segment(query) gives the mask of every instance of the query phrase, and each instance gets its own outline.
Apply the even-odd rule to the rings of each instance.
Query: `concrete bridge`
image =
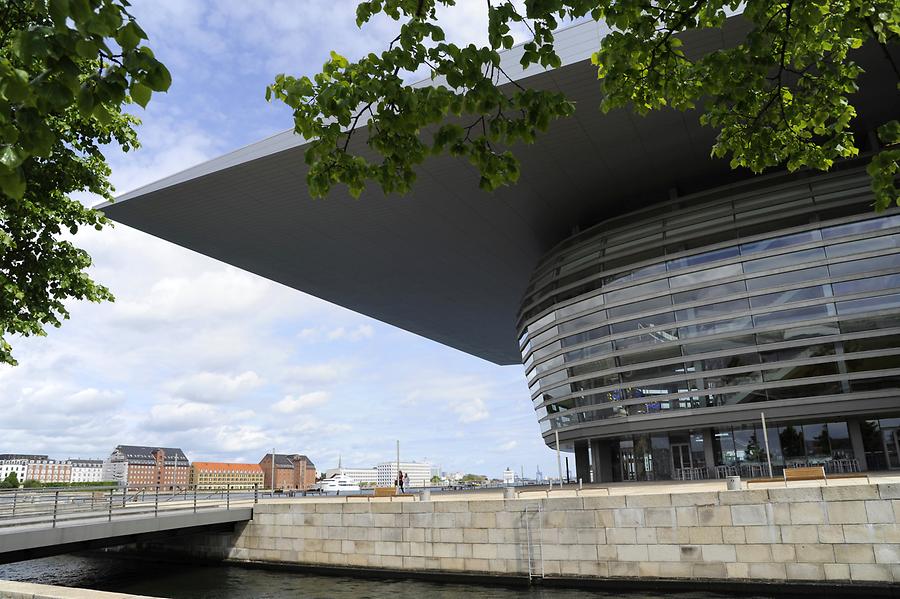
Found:
[[[133,490],[102,488],[47,489],[32,490],[26,489],[0,492],[0,564],[130,543],[151,541],[198,533],[233,532],[237,524],[251,520],[254,505],[258,497],[255,492],[201,491],[191,487],[171,489],[154,488]]]

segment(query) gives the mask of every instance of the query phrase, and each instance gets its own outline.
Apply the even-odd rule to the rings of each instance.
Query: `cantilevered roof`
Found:
[[[520,47],[504,54],[504,67],[514,79],[527,80],[527,86],[560,90],[577,104],[574,117],[555,122],[536,144],[514,148],[522,164],[519,184],[489,194],[478,190],[478,175],[467,162],[446,156],[433,157],[420,167],[413,191],[405,196],[385,196],[373,185],[355,200],[342,187],[325,199],[310,198],[305,182],[304,141],[288,131],[128,193],[101,208],[110,218],[198,252],[498,364],[520,363],[515,330],[517,311],[531,272],[541,255],[573,231],[633,208],[750,176],[747,172],[731,171],[725,161],[708,158],[715,131],[699,126],[697,114],[661,111],[642,118],[622,109],[603,115],[598,109],[601,98],[596,72],[588,57],[598,47],[601,31],[596,23],[588,22],[557,32],[557,48],[564,66],[552,71],[519,68]],[[878,89],[863,84],[861,128],[870,126],[866,117],[884,117],[897,107],[887,64],[873,48],[857,59],[871,71],[862,77],[887,82]],[[746,22],[732,17],[722,30],[695,31],[683,37],[688,54],[736,44],[747,31]],[[357,151],[364,152],[362,135],[354,137]]]

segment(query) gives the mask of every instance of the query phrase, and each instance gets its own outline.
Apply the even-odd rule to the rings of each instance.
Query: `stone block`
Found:
[[[626,496],[626,506],[630,508],[663,507],[672,505],[670,495],[666,494],[635,494]]]
[[[726,575],[728,579],[745,579],[749,577],[749,564],[743,563],[731,563],[725,564],[726,568]]]
[[[702,561],[702,549],[700,545],[681,545],[679,548],[680,560],[686,562]]]
[[[445,558],[440,558],[439,562],[441,571],[442,570],[460,571],[465,570],[465,560],[460,558],[452,557],[447,557]]]
[[[611,577],[635,577],[639,576],[639,563],[634,561],[613,561],[608,563],[609,575]]]
[[[790,580],[797,580],[816,581],[825,580],[824,569],[822,563],[785,563],[786,571],[786,577]]]
[[[772,556],[771,545],[765,544],[749,544],[736,547],[736,561],[740,562],[755,563],[761,563],[774,561]]]
[[[682,527],[692,527],[698,525],[698,508],[693,506],[687,506],[683,507],[679,507],[675,508],[676,512],[676,525]]]
[[[723,543],[722,531],[721,527],[694,527],[690,529],[690,542],[694,544],[719,544]]]
[[[592,528],[579,529],[576,536],[578,544],[592,544],[590,545],[604,544],[607,542],[606,537],[606,533],[604,529]]]
[[[731,506],[701,506],[697,508],[698,522],[700,526],[732,526]]]
[[[786,578],[786,571],[785,564],[781,563],[751,563],[749,566],[749,575],[751,579],[781,580]]]
[[[422,528],[406,528],[402,530],[402,540],[409,542],[425,542],[425,530]]]
[[[663,544],[682,544],[690,542],[690,532],[691,528],[687,527],[678,527],[676,528],[657,528],[657,542]]]
[[[657,529],[653,528],[637,528],[635,538],[636,544],[655,544],[658,542]]]
[[[650,507],[645,510],[645,525],[653,527],[672,527],[676,526],[676,513],[674,507]]]
[[[487,543],[488,539],[487,530],[483,529],[463,529],[463,543]]]
[[[851,580],[855,582],[861,581],[878,582],[893,582],[892,568],[888,565],[882,564],[850,564],[850,572]]]
[[[747,490],[745,491],[727,491],[719,493],[719,505],[758,504],[767,503],[769,499],[767,490]]]
[[[598,545],[597,548],[598,556],[598,560],[603,561],[613,561],[617,559],[616,545]]]
[[[399,570],[403,568],[403,557],[394,555],[381,555],[380,558],[382,568]]]
[[[835,562],[848,564],[853,563],[875,563],[875,556],[872,544],[859,543],[859,544],[834,544]]]
[[[713,544],[711,545],[703,545],[701,549],[702,553],[702,559],[706,562],[733,562],[737,561],[736,552],[734,545],[727,545],[723,544],[719,545]]]
[[[659,564],[661,577],[672,578],[689,578],[692,576],[693,562],[664,562]]]
[[[463,543],[463,529],[448,528],[446,529],[440,529],[435,532],[436,540],[445,543]]]
[[[900,544],[880,544],[875,546],[874,545],[875,560],[877,563],[888,564],[900,564]]]
[[[791,526],[781,526],[781,538],[784,543],[818,543],[818,528],[814,525],[791,525]]]
[[[734,526],[732,527],[722,527],[723,542],[727,544],[746,544],[746,537],[744,528],[739,526]]]
[[[876,523],[893,523],[895,519],[892,503],[890,500],[866,500],[865,505],[867,519],[867,523],[873,524]]]
[[[649,558],[647,545],[619,545],[617,548],[617,556],[618,560],[623,562],[636,561],[647,561]]]
[[[879,495],[881,499],[896,499],[900,500],[900,483],[889,483],[885,484],[878,484],[877,487]]]
[[[619,528],[634,527],[644,526],[644,509],[623,508],[621,509],[614,510],[614,518],[615,526]]]
[[[602,528],[615,527],[615,510],[611,509],[599,509],[593,511],[595,518],[595,526]]]
[[[772,523],[778,525],[788,525],[792,523],[791,521],[790,508],[792,504],[787,503],[781,504],[776,503],[774,504],[770,503],[767,507],[767,512],[772,520]]]
[[[802,502],[792,503],[789,505],[790,513],[790,524],[825,524],[827,515],[824,502]]]
[[[315,505],[315,513],[332,514],[339,514],[343,512],[343,503],[331,502],[317,502]]]
[[[875,524],[871,526],[876,530],[878,537],[882,542],[893,543],[900,543],[900,524],[894,523],[896,524]]]
[[[643,562],[638,565],[638,573],[641,578],[655,578],[660,576],[660,564],[655,562]]]
[[[767,512],[767,506],[770,504],[748,504],[744,505],[734,505],[730,507],[731,520],[735,526],[763,526],[770,523]]]
[[[392,527],[394,528],[378,528],[380,540],[384,541],[397,542],[403,542],[403,528]]]
[[[882,539],[881,530],[875,525],[859,524],[853,525],[843,525],[843,532],[846,543],[879,543]]]
[[[476,528],[492,528],[496,527],[496,516],[494,512],[480,512],[471,514],[471,518],[467,525]]]
[[[817,527],[818,531],[818,540],[822,543],[844,543],[843,525],[820,525]]]
[[[378,554],[384,556],[393,556],[397,555],[398,543],[394,542],[382,541],[376,541],[374,544],[374,551]]]
[[[485,559],[468,558],[464,560],[465,565],[465,569],[469,572],[489,572],[489,568],[490,566],[489,561]]]
[[[607,563],[597,562],[591,562],[583,561],[578,563],[579,569],[579,575],[584,577],[601,578],[605,578],[609,576],[609,571]]]
[[[592,497],[586,497],[582,498],[583,508],[587,510],[607,509],[616,508],[622,508],[626,507],[626,500],[625,496],[594,496]]]
[[[485,512],[498,512],[504,510],[504,501],[499,499],[495,500],[491,500],[473,501],[469,502],[469,508],[472,513]]]
[[[432,555],[436,558],[453,558],[457,557],[456,544],[450,543],[432,543]]]
[[[867,524],[866,506],[864,501],[831,501],[827,505],[828,522],[832,524]]]
[[[797,560],[796,546],[789,544],[772,544],[770,547],[774,562],[783,563],[789,562]]]
[[[800,562],[815,563],[832,563],[836,561],[833,546],[834,545],[814,543],[815,544],[801,544],[795,545],[796,557]]]
[[[823,564],[825,579],[831,581],[835,580],[844,581],[850,581],[850,568],[848,564],[837,563],[839,564]]]
[[[463,501],[434,501],[433,511],[436,513],[469,513],[469,502]]]
[[[597,545],[571,545],[567,546],[568,554],[568,559],[571,561],[597,561],[598,557]]]
[[[672,505],[678,507],[695,507],[703,505],[718,505],[718,492],[700,492],[698,493],[674,493],[670,496]]]
[[[564,512],[565,516],[565,526],[568,528],[593,528],[595,525],[595,518],[593,513],[589,511],[574,511],[570,510]]]
[[[476,559],[488,559],[486,560],[496,559],[498,556],[497,546],[492,544],[472,544],[472,557]]]
[[[584,509],[583,499],[580,497],[567,497],[563,498],[555,498],[543,499],[544,507],[545,511],[555,511],[578,510]]]
[[[799,488],[777,488],[768,490],[769,499],[773,503],[793,503],[797,502],[801,503],[818,502],[823,500],[821,487],[801,487]]]
[[[648,545],[648,554],[654,561],[663,562],[681,561],[681,556],[680,547],[677,545],[657,545]]]
[[[879,491],[877,487],[873,485],[863,484],[853,485],[832,486],[822,487],[822,496],[824,500],[829,502],[859,500],[875,499],[879,499]]]
[[[692,570],[692,576],[695,578],[701,578],[724,579],[728,576],[725,563],[694,563]]]
[[[473,554],[473,545],[468,543],[457,543],[456,546],[456,553],[457,557],[464,558],[472,558]]]
[[[417,502],[404,502],[400,503],[402,513],[434,513],[434,502],[428,501],[423,502],[419,501]],[[349,506],[354,504],[348,504]]]
[[[497,528],[510,529],[517,529],[523,526],[523,517],[521,513],[505,512],[498,512],[494,514],[495,521],[495,525]]]
[[[631,544],[636,544],[636,535],[635,528],[606,528],[607,543],[616,545]]]

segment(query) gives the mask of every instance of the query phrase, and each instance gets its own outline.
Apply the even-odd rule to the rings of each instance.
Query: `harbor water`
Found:
[[[78,555],[66,555],[0,566],[0,579],[94,589],[177,599],[410,599],[450,599],[463,598],[505,599],[520,598],[573,599],[625,597],[632,599],[646,599],[662,597],[659,592],[609,593],[588,590],[530,587],[511,588],[470,584],[450,584],[413,580],[378,580],[333,576],[321,576],[283,571],[220,565],[208,566],[139,560],[97,553]],[[721,599],[732,596],[707,593],[677,593],[670,596],[676,599]]]

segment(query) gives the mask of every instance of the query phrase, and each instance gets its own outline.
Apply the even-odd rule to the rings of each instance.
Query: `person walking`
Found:
[[[408,473],[404,473],[404,482],[403,486],[407,488],[410,488],[410,482],[409,478]]]
[[[399,489],[402,494],[404,491],[404,475],[403,471],[398,469],[398,473],[396,485]]]

